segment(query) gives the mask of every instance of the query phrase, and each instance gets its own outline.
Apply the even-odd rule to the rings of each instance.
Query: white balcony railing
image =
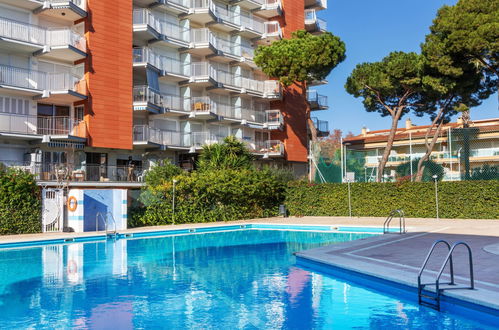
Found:
[[[47,30],[47,45],[52,47],[69,45],[74,47],[86,53],[86,40],[84,36],[71,29],[67,28],[52,28]]]
[[[255,54],[255,50],[253,47],[241,45],[241,56],[247,59],[253,60]]]
[[[199,28],[197,29],[191,29],[190,32],[190,39],[192,43],[196,46],[200,44],[210,44],[214,46],[216,43],[216,38],[214,34],[207,28]]]
[[[47,0],[39,2],[47,2],[54,5],[63,5],[69,3],[71,3],[75,5],[83,10],[86,10],[86,0]]]
[[[146,63],[151,65],[155,67],[160,70],[166,71],[167,73],[171,73],[180,75],[184,75],[184,69],[185,65],[180,62],[180,60],[159,54],[155,52],[149,48],[143,47],[145,48],[133,48],[133,63]]]
[[[29,24],[4,17],[0,17],[0,36],[6,38],[35,44],[40,45],[46,45],[46,35],[47,33],[45,28],[38,26]]]
[[[216,11],[215,7],[215,3],[211,0],[190,0],[190,8],[196,10],[210,10],[214,13]]]
[[[171,110],[185,111],[184,98],[178,96],[159,92],[152,89],[147,86],[135,86],[133,89],[133,99],[134,103],[147,103],[163,108]]]
[[[216,49],[225,53],[240,56],[240,45],[229,40],[217,37],[207,28],[202,28],[198,29],[191,29],[190,33],[191,35],[191,41],[195,48],[204,46],[206,47],[210,45]]]
[[[162,20],[156,17],[147,9],[135,9],[133,12],[133,25],[146,25],[150,27],[154,30],[159,34],[171,38],[187,42],[189,42],[189,34],[188,29],[184,28],[177,24],[172,23],[165,20]]]
[[[267,38],[282,38],[282,31],[280,25],[278,21],[270,21],[264,23],[264,37]]]
[[[240,17],[240,25],[245,28],[256,32],[260,34],[266,33],[265,32],[265,25],[267,21],[259,17],[251,15],[246,14],[242,14]]]
[[[9,19],[10,18],[0,17],[0,36],[6,38],[15,40],[44,46],[46,45],[52,47],[70,45],[86,53],[86,40],[83,35],[80,34],[70,28],[47,28]]]
[[[73,75],[66,73],[51,73],[14,67],[10,66],[0,65],[0,84],[7,85],[14,87],[22,88],[40,91],[46,90],[51,91],[57,91],[68,90],[79,91],[78,88],[81,79]]]
[[[269,110],[265,111],[265,123],[269,125],[275,126],[279,126],[283,124],[283,119],[282,114],[280,110]]]
[[[245,143],[252,153],[274,156],[280,156],[284,154],[284,144],[279,140],[256,141],[250,140],[252,141],[245,141]]]
[[[193,112],[210,112],[218,115],[222,115],[228,112],[230,105],[214,101],[211,97],[207,96],[201,96],[199,97],[192,97],[190,100],[190,110]]]
[[[69,117],[57,116],[53,117],[53,116],[48,117],[31,115],[24,115],[0,113],[0,132],[19,134],[38,135],[70,135],[83,138],[86,138],[87,134],[86,125],[84,121],[75,120]]]

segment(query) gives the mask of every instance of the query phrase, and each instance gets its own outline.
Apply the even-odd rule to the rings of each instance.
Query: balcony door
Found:
[[[107,153],[98,153],[86,152],[86,177],[88,181],[100,181],[100,178],[107,178],[107,169],[108,157]]]
[[[37,114],[38,126],[37,133],[44,135],[64,135],[69,133],[71,129],[70,124],[70,106],[61,106],[46,104],[42,104],[38,103],[37,106]]]

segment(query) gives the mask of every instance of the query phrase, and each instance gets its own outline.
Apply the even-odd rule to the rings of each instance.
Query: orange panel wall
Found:
[[[95,147],[125,149],[132,149],[132,134],[133,120],[132,97],[132,44],[133,40],[132,23],[132,15],[133,11],[132,0],[109,1],[105,0],[88,0],[87,8],[88,14],[86,29],[89,56],[86,62],[86,76],[89,95],[86,108],[86,118],[89,134],[89,145]]]
[[[283,114],[285,125],[284,132],[272,132],[272,139],[276,139],[284,141],[285,145],[286,157],[287,161],[303,162],[307,162],[308,148],[307,125],[306,120],[307,120],[305,111],[306,107],[305,95],[302,94],[301,89],[295,86],[291,86],[283,91],[283,101],[273,104],[274,108],[279,108]],[[284,38],[290,38],[293,31],[304,29],[304,0],[283,0],[283,17],[278,17],[284,34]]]

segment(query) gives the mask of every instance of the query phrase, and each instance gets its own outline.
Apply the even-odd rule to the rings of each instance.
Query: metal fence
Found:
[[[384,172],[380,175],[378,170],[384,150],[382,143],[378,143],[376,147],[369,148],[368,144],[358,145],[351,143],[345,142],[340,146],[321,141],[313,145],[312,150],[313,182],[375,182],[379,174],[382,182],[419,181],[432,181],[489,180],[499,180],[499,128],[491,126],[471,126],[467,128],[457,127],[446,128],[441,131],[427,161],[422,162],[423,166],[419,167],[419,162],[426,152],[425,141],[425,132],[408,133],[402,138],[396,140],[387,161]],[[418,176],[418,168],[422,168]]]

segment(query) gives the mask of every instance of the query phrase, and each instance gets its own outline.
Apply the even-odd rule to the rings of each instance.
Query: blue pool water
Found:
[[[311,270],[296,266],[293,252],[334,243],[369,237],[369,234],[285,231],[270,230],[239,230],[226,232],[134,239],[125,239],[0,250],[0,329],[29,328],[86,328],[127,329],[131,328],[208,329],[313,329],[377,328],[396,329],[485,329],[482,324],[450,314],[442,313]]]

